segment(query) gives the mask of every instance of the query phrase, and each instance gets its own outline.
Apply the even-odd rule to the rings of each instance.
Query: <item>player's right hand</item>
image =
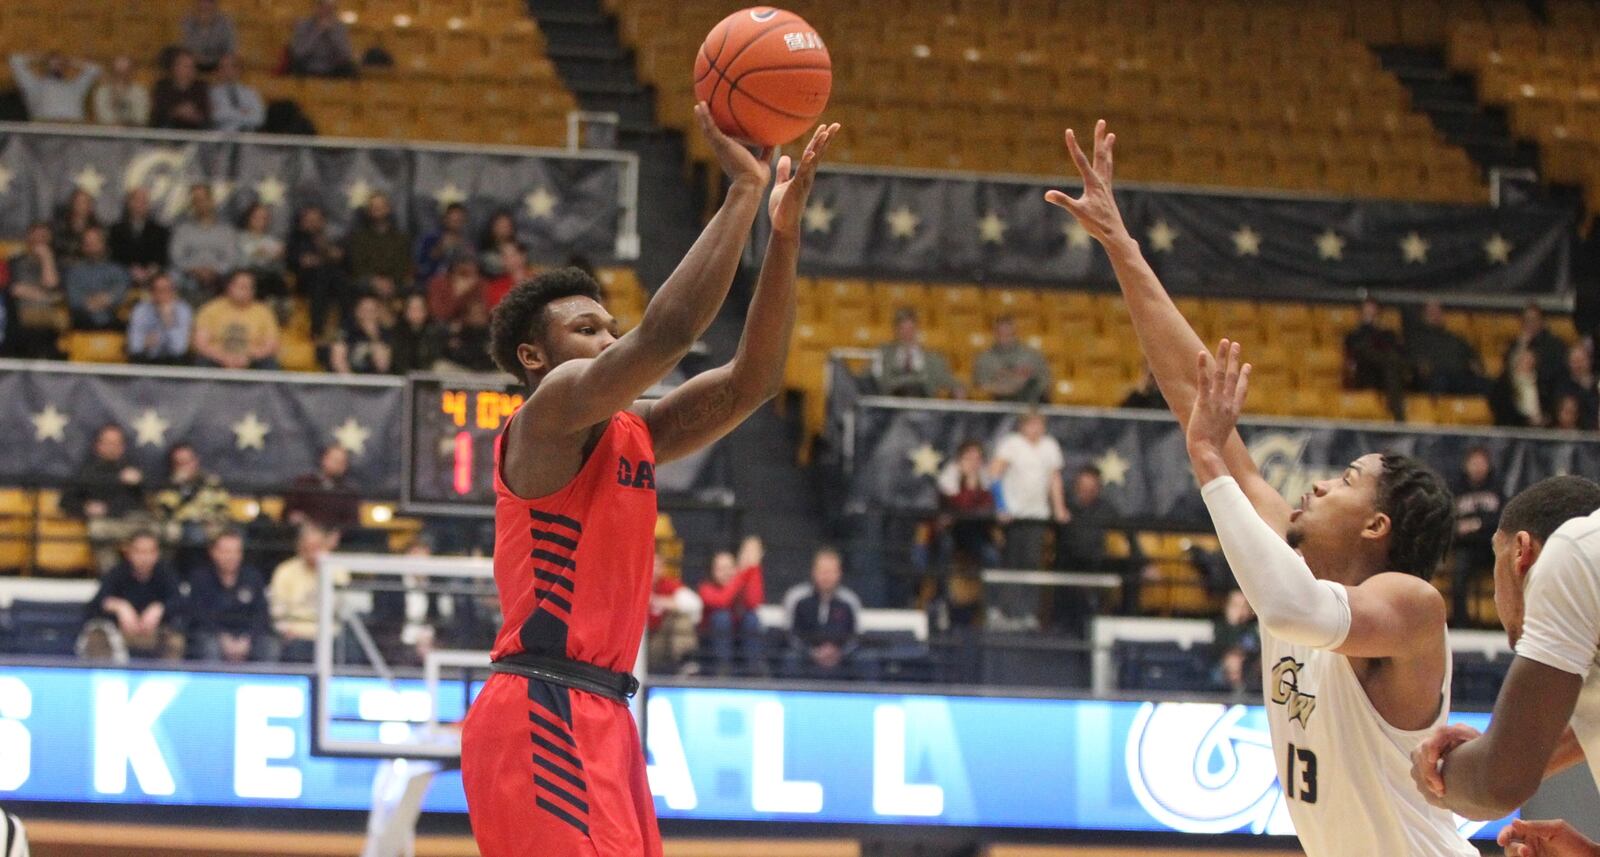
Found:
[[[1050,190],[1045,195],[1046,201],[1068,211],[1092,237],[1104,245],[1127,236],[1127,231],[1112,191],[1114,134],[1108,133],[1105,121],[1100,119],[1095,126],[1093,163],[1084,154],[1072,129],[1065,130],[1065,145],[1084,183],[1084,193],[1076,200],[1060,190]]]
[[[1440,727],[1412,752],[1412,774],[1414,782],[1425,797],[1435,804],[1444,797],[1446,789],[1440,762],[1451,752],[1463,744],[1480,736],[1480,731],[1468,725],[1457,723]]]
[[[1498,842],[1505,850],[1507,857],[1597,857],[1600,853],[1600,846],[1589,840],[1565,821],[1555,820],[1533,821],[1516,819],[1499,834]]]
[[[721,167],[733,183],[764,189],[771,179],[771,170],[768,164],[772,154],[772,148],[762,149],[758,155],[743,144],[727,136],[712,120],[709,108],[704,102],[696,103],[694,111],[702,132],[710,143]]]
[[[1233,432],[1242,412],[1248,389],[1250,364],[1241,362],[1241,349],[1238,343],[1222,338],[1214,355],[1204,351],[1197,353],[1197,393],[1187,430],[1186,440],[1192,453],[1200,446],[1208,447],[1212,452],[1220,452]]]

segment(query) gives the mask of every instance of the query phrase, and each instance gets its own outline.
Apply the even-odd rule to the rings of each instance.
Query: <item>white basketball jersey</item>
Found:
[[[1410,753],[1447,719],[1450,688],[1450,665],[1447,659],[1441,710],[1435,722],[1421,731],[1395,729],[1374,709],[1347,658],[1334,652],[1290,645],[1262,631],[1262,663],[1265,700],[1279,779],[1294,826],[1307,857],[1369,857],[1373,855],[1408,855],[1412,857],[1476,857],[1480,853],[1458,832],[1453,814],[1427,804],[1412,781]]]

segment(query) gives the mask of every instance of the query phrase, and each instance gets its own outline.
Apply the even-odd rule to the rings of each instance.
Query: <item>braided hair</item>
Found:
[[[1379,477],[1377,508],[1391,520],[1388,564],[1390,569],[1428,579],[1442,562],[1451,545],[1455,514],[1453,498],[1444,481],[1435,471],[1419,460],[1405,455],[1384,453],[1381,457],[1382,471]]]

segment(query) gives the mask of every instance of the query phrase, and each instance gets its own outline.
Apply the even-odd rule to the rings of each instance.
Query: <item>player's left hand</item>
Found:
[[[1590,841],[1565,821],[1556,820],[1532,821],[1516,819],[1499,834],[1498,842],[1505,850],[1507,857],[1597,857],[1600,853],[1600,844]]]
[[[1104,245],[1125,238],[1128,234],[1112,190],[1114,134],[1108,132],[1105,120],[1099,120],[1095,126],[1093,159],[1092,163],[1082,150],[1072,129],[1065,130],[1065,145],[1082,179],[1084,187],[1082,195],[1076,200],[1059,190],[1050,190],[1045,195],[1046,201],[1068,211],[1094,239]]]
[[[1429,802],[1436,806],[1444,807],[1445,784],[1439,764],[1450,752],[1481,734],[1478,730],[1465,724],[1455,723],[1440,727],[1412,752],[1412,778],[1418,789]]]
[[[1192,451],[1196,446],[1205,446],[1215,451],[1221,450],[1234,430],[1243,408],[1247,393],[1251,365],[1240,361],[1241,349],[1238,343],[1222,338],[1215,354],[1200,351],[1197,356],[1197,394],[1189,422],[1186,439]]]
[[[799,236],[800,220],[813,185],[816,171],[832,137],[841,128],[837,122],[830,125],[819,125],[801,156],[797,170],[788,155],[780,157],[777,167],[777,180],[769,199],[769,213],[774,233],[788,237]]]

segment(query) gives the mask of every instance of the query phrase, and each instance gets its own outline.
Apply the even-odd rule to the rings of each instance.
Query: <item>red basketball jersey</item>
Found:
[[[497,439],[495,460],[496,532],[494,571],[504,622],[491,654],[494,659],[523,651],[569,658],[620,672],[632,672],[647,619],[654,556],[657,509],[652,438],[643,419],[627,411],[615,414],[578,474],[562,489],[536,500],[524,500],[511,492],[500,477],[505,433]]]

